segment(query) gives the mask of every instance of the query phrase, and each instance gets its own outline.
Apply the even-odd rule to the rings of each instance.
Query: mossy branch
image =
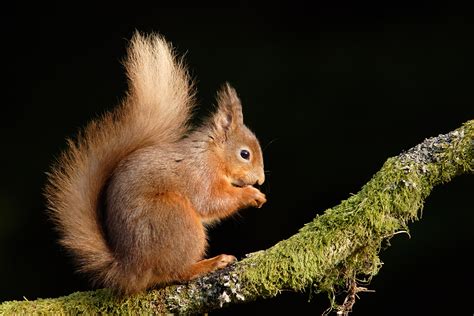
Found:
[[[349,292],[344,304],[336,307],[345,312],[352,307],[354,294],[362,289],[356,285],[362,281],[370,281],[382,266],[378,254],[384,241],[400,232],[408,231],[407,224],[418,217],[424,201],[434,186],[448,181],[459,174],[472,173],[474,169],[474,120],[470,120],[455,131],[429,139],[396,157],[388,159],[379,172],[357,193],[304,226],[298,233],[266,250],[255,253],[225,269],[183,285],[175,285],[126,298],[117,298],[107,289],[85,292],[79,292],[60,298],[5,302],[0,305],[0,314],[45,314],[107,313],[150,314],[170,312],[181,313],[195,313],[208,311],[228,304],[246,302],[275,296],[283,290],[301,291],[306,290],[329,293],[332,298],[337,290],[344,288]]]

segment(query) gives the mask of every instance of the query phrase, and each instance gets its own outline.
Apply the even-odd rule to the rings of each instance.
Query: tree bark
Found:
[[[244,259],[224,269],[182,285],[174,285],[125,298],[117,297],[108,289],[75,293],[59,298],[4,302],[0,306],[0,314],[17,314],[52,313],[56,314],[97,313],[157,314],[162,313],[203,313],[229,304],[246,302],[275,296],[283,290],[325,292],[332,298],[333,307],[343,314],[351,310],[356,292],[365,290],[357,285],[362,281],[369,282],[382,266],[378,254],[384,241],[401,232],[408,232],[408,223],[418,219],[425,199],[436,185],[450,181],[453,177],[465,173],[472,173],[474,169],[474,119],[450,133],[427,139],[409,150],[387,160],[381,169],[359,192],[305,225],[296,234],[266,250],[250,254]],[[343,288],[348,294],[342,306],[335,303],[335,292]]]

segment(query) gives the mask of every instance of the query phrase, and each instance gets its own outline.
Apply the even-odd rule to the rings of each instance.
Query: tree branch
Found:
[[[408,232],[408,223],[418,219],[424,201],[434,186],[448,181],[460,174],[474,172],[474,120],[470,120],[458,129],[447,134],[427,139],[420,144],[397,156],[388,159],[381,169],[359,192],[305,225],[298,233],[266,250],[254,253],[227,268],[182,285],[174,285],[126,298],[118,298],[107,289],[85,292],[79,292],[63,297],[30,301],[17,301],[5,302],[0,305],[0,314],[18,313],[22,314],[43,313],[67,314],[72,313],[138,313],[155,314],[168,312],[183,313],[198,313],[212,310],[228,304],[246,302],[275,296],[283,290],[299,291],[308,290],[329,293],[333,299],[337,291],[345,287],[349,294],[342,306],[332,305],[342,314],[346,314],[353,305],[355,294],[365,289],[357,286],[359,280],[369,282],[382,266],[378,255],[384,241],[401,232]]]

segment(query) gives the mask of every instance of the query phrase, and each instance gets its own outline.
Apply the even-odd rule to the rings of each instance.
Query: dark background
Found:
[[[229,253],[241,257],[246,253],[266,248],[291,235],[316,215],[358,191],[382,165],[385,160],[429,137],[453,130],[474,116],[473,74],[474,70],[474,26],[466,8],[459,3],[442,4],[331,2],[333,6],[302,2],[285,3],[270,2],[258,9],[247,3],[233,3],[227,7],[162,7],[157,0],[144,3],[77,5],[64,3],[32,6],[25,3],[2,10],[2,66],[3,88],[1,136],[0,243],[0,300],[59,296],[91,288],[83,277],[74,273],[71,262],[56,242],[56,236],[45,215],[42,190],[49,165],[65,146],[65,140],[91,119],[111,108],[125,95],[126,79],[121,64],[127,43],[135,30],[161,32],[183,54],[197,83],[200,114],[207,112],[219,85],[228,80],[235,86],[243,101],[246,122],[260,138],[269,175],[264,186],[269,201],[261,210],[249,209],[222,223],[210,232],[210,255]],[[426,203],[421,221],[411,225],[411,240],[404,234],[393,238],[391,247],[381,253],[384,267],[369,287],[376,293],[362,294],[354,309],[354,315],[472,314],[472,253],[474,213],[472,201],[474,176],[462,176],[434,190]],[[280,314],[296,311],[302,314],[319,314],[329,305],[326,297],[321,294],[308,303],[309,294],[285,293],[278,298],[229,308],[212,314],[239,314],[257,312]]]

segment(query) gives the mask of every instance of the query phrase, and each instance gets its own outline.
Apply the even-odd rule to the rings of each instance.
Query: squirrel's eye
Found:
[[[248,160],[250,159],[250,152],[247,150],[244,149],[240,151],[240,155],[243,159]]]

